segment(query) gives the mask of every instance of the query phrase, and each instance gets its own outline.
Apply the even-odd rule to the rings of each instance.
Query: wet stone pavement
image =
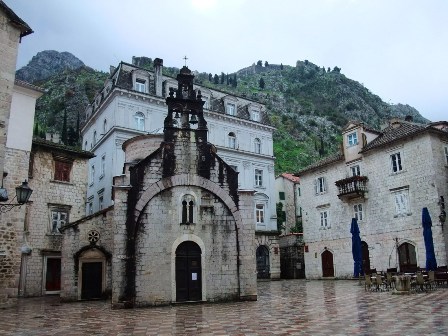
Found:
[[[425,293],[415,293],[408,295],[393,295],[389,292],[365,292],[364,287],[356,281],[322,281],[284,280],[272,282],[259,282],[258,287],[258,301],[205,304],[178,305],[127,310],[111,310],[109,301],[80,302],[60,304],[58,297],[20,299],[18,307],[0,310],[0,335],[62,335],[67,336],[90,335],[114,335],[118,336],[137,335],[401,335],[448,335],[448,287]]]

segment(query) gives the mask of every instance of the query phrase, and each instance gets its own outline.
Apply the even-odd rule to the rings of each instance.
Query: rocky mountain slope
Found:
[[[427,122],[417,110],[408,105],[391,105],[384,102],[361,84],[344,76],[339,67],[324,68],[306,60],[297,62],[295,66],[281,65],[259,61],[248,67],[231,74],[196,73],[195,81],[199,84],[246,97],[266,104],[270,114],[271,122],[277,129],[274,135],[274,151],[276,158],[276,173],[296,171],[320,158],[338,150],[341,142],[341,128],[350,120],[363,121],[371,127],[378,129],[388,118],[410,115],[418,122]],[[36,54],[27,66],[17,71],[18,78],[31,82],[48,90],[37,102],[35,132],[39,134],[48,131],[64,133],[61,128],[66,120],[69,135],[65,142],[72,144],[79,143],[77,137],[80,121],[83,117],[84,109],[101,87],[108,74],[96,71],[86,66],[74,56],[66,52],[45,51]],[[134,60],[142,67],[152,69],[152,58],[139,57]],[[164,67],[164,74],[174,76],[178,73],[178,68]]]

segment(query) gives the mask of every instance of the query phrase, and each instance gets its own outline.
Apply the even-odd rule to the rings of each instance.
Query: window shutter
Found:
[[[322,177],[323,192],[326,192],[327,190],[327,182],[325,177]]]
[[[315,179],[314,182],[314,186],[316,196],[318,193],[318,179]]]

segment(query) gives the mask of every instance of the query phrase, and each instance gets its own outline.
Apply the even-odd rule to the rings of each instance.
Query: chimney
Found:
[[[115,72],[116,68],[115,66],[110,65],[110,75],[111,75]]]
[[[154,58],[154,75],[155,79],[154,80],[155,90],[156,96],[162,97],[162,90],[163,82],[162,73],[163,63],[163,59],[158,58]]]

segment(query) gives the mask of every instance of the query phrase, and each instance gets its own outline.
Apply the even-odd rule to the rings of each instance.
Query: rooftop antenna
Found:
[[[185,62],[185,68],[186,66],[186,61],[188,60],[187,56],[183,56],[185,57],[183,58]]]

